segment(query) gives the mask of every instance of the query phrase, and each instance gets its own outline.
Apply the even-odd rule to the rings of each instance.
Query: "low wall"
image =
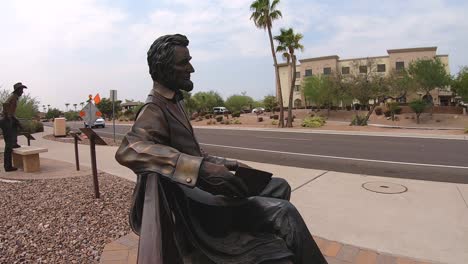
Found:
[[[438,114],[463,114],[463,107],[455,106],[434,106],[433,113]],[[409,106],[401,106],[402,110],[401,114],[402,113],[414,113]],[[426,112],[430,111],[430,109],[429,108]]]

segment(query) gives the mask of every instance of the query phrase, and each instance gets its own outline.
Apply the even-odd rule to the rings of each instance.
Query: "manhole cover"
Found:
[[[393,183],[383,182],[367,182],[362,185],[363,188],[370,191],[379,193],[390,194],[397,194],[407,192],[408,188],[402,185]]]

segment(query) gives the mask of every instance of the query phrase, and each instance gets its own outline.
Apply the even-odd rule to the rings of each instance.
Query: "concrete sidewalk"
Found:
[[[293,189],[292,201],[300,211],[313,234],[326,239],[387,254],[425,260],[434,262],[464,264],[468,262],[468,185],[389,178],[298,168],[245,161],[249,166],[273,172],[275,176],[283,177],[289,181]],[[46,127],[46,132],[34,135],[37,140],[32,142],[33,146],[47,147],[49,152],[41,154],[42,157],[74,163],[74,145],[41,139],[43,135],[51,133],[51,129]],[[116,147],[97,146],[98,169],[131,180],[136,180],[133,172],[119,165],[114,158]],[[379,182],[378,186],[397,184],[405,186],[408,191],[398,194],[384,194],[366,190],[362,185],[368,182]],[[81,165],[90,167],[89,146],[79,145]],[[19,144],[26,144],[22,136]],[[333,263],[349,263],[347,262],[329,262]],[[3,145],[3,140],[0,144],[0,150]]]

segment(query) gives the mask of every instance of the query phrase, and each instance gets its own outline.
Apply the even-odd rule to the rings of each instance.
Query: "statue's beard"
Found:
[[[179,90],[183,90],[189,92],[193,90],[193,82],[189,79],[172,78],[168,78],[164,80],[161,80],[161,83],[168,88],[175,91]]]

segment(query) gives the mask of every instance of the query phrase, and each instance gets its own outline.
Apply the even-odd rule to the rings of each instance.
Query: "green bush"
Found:
[[[241,113],[240,111],[234,111],[232,114],[233,119],[235,117],[240,117]]]
[[[76,121],[80,120],[80,118],[78,112],[72,111],[68,111],[70,112],[65,112],[65,119],[68,121]]]
[[[468,126],[466,129],[465,127],[464,133],[467,134],[468,134]]]
[[[278,125],[279,123],[279,121],[278,120],[274,120],[270,123],[273,125]]]
[[[42,123],[38,121],[34,120],[20,120],[20,123],[22,127],[23,128],[19,131],[22,132],[26,132],[31,134],[44,131],[44,127]]]
[[[313,116],[315,117],[306,117],[303,121],[301,125],[303,127],[308,127],[315,128],[322,127],[324,124],[325,126],[326,121],[323,117],[317,116]]]
[[[231,122],[234,124],[242,124],[240,120],[239,119],[235,119]]]
[[[362,115],[363,116],[359,115],[355,115],[350,125],[353,126],[367,126],[367,123],[366,116]]]

